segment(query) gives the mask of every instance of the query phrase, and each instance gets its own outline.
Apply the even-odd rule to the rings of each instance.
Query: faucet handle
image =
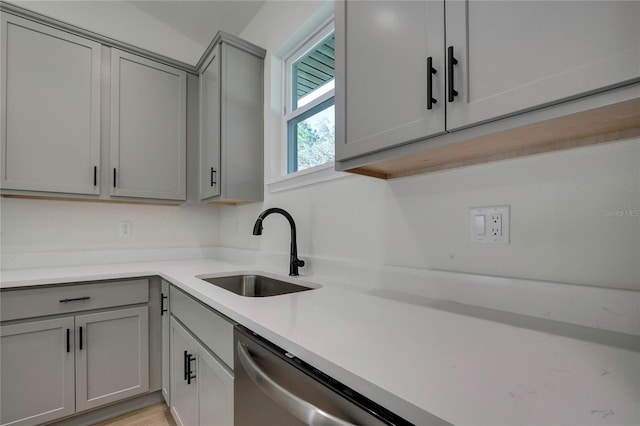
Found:
[[[298,267],[304,267],[305,265],[305,261],[300,259],[297,259],[297,258],[292,262]]]

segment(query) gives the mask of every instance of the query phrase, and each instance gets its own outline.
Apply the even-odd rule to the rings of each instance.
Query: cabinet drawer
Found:
[[[148,284],[148,279],[137,279],[133,280],[67,285],[51,286],[14,290],[10,289],[2,291],[0,298],[0,320],[5,321],[33,317],[68,313],[87,310],[148,302],[149,293]]]
[[[171,314],[177,318],[201,341],[213,352],[233,370],[233,324],[212,310],[176,288],[172,286],[170,292],[170,304]]]

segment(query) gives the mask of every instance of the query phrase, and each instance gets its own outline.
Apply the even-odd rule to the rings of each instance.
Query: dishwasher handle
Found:
[[[251,379],[259,388],[279,405],[288,411],[289,413],[310,426],[356,426],[352,424],[324,411],[294,394],[276,382],[263,371],[259,367],[252,358],[245,345],[238,341],[237,344],[237,352],[242,365]]]

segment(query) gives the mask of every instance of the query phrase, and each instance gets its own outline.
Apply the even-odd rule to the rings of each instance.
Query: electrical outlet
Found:
[[[510,206],[492,206],[488,207],[470,208],[470,240],[474,242],[500,244],[509,244]]]
[[[489,235],[494,236],[502,236],[502,214],[491,214],[489,217]]]
[[[119,224],[119,239],[130,239],[132,235],[132,222],[130,221],[121,221]]]

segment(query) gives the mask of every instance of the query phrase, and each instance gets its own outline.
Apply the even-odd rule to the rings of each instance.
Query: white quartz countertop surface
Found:
[[[437,424],[476,425],[591,425],[640,425],[640,352],[623,345],[611,345],[556,333],[434,308],[427,305],[376,297],[333,283],[321,282],[313,277],[300,277],[299,281],[323,286],[317,290],[265,298],[248,298],[239,296],[197,279],[197,275],[227,275],[234,272],[264,272],[272,276],[275,271],[255,270],[254,266],[209,259],[194,260],[3,270],[0,287],[4,288],[158,275],[229,317],[417,425]]]

